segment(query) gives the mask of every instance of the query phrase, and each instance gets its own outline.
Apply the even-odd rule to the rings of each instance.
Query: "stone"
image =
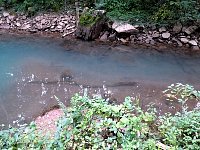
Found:
[[[180,33],[182,29],[182,24],[179,22],[175,24],[173,28],[173,32],[176,33]]]
[[[17,22],[16,21],[16,26],[19,27],[21,26],[21,23]]]
[[[108,40],[113,42],[114,41],[116,40],[116,32],[112,34],[111,33],[108,37]]]
[[[157,38],[161,35],[157,32],[153,32],[152,36],[153,38]]]
[[[193,33],[197,28],[198,30],[198,27],[196,26],[191,26],[187,28],[186,27],[185,33],[189,35]]]
[[[104,33],[100,38],[101,39],[99,40],[104,42],[108,40],[108,38],[109,32],[107,31],[105,32]]]
[[[2,25],[0,25],[0,29],[10,29],[10,26],[6,24]]]
[[[166,39],[170,38],[171,34],[169,32],[165,32],[163,33],[162,34],[162,38]]]
[[[42,25],[46,24],[46,19],[42,19],[41,22],[41,24],[44,24]]]
[[[9,20],[14,21],[15,17],[16,16],[10,15],[8,17]]]
[[[3,17],[8,17],[9,15],[9,13],[7,12],[3,12]]]
[[[122,38],[121,38],[118,40],[125,44],[126,43],[128,43],[128,41]]]
[[[184,46],[183,45],[178,39],[174,38],[172,38],[172,41],[175,41],[178,45],[180,47]]]
[[[132,25],[127,23],[123,24],[119,24],[115,23],[112,25],[112,30],[113,28],[116,32],[121,33],[138,33],[139,32],[138,29],[135,29],[137,28]]]
[[[35,19],[38,23],[41,19],[42,21],[42,16],[37,16]]]
[[[31,28],[31,25],[30,24],[26,24],[22,26],[21,29],[23,30],[27,30]]]
[[[81,24],[80,21],[77,27],[77,31],[76,29],[75,36],[78,38],[80,38],[84,40],[93,40],[97,38],[99,38],[100,35],[103,29],[105,24],[106,18],[103,14],[103,16],[99,15],[101,16],[94,16],[92,17],[97,17],[99,18],[94,20],[96,21],[91,24],[87,25]],[[85,16],[83,15],[81,15],[80,18]]]
[[[62,29],[62,26],[60,25],[57,26],[58,29]]]
[[[189,42],[190,41],[186,38],[181,38],[181,40],[180,38],[181,42],[185,44]]]
[[[165,27],[161,27],[160,29],[159,27],[159,32],[162,32],[160,33],[165,32],[167,31]]]
[[[192,49],[196,51],[200,50],[199,46],[192,46]]]
[[[193,46],[197,46],[198,45],[196,41],[194,40],[189,40],[191,41],[187,42]]]

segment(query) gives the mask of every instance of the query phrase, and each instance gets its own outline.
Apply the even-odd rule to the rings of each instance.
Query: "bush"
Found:
[[[12,128],[0,131],[0,149],[56,149],[60,150],[65,149],[115,149],[113,150],[121,149],[134,150],[132,149],[150,150],[163,149],[163,145],[173,150],[180,149],[185,149],[198,150],[200,143],[200,106],[197,107],[191,111],[188,111],[186,107],[186,103],[190,98],[195,99],[199,99],[200,96],[199,91],[195,90],[192,86],[179,84],[169,86],[167,90],[163,92],[172,100],[179,100],[182,106],[184,111],[179,112],[175,115],[167,114],[163,116],[157,117],[155,109],[151,106],[147,111],[143,111],[139,106],[139,101],[137,98],[133,99],[128,96],[123,103],[118,105],[109,103],[105,100],[99,97],[89,98],[87,95],[83,96],[76,94],[71,100],[71,107],[67,108],[57,99],[59,104],[63,110],[65,115],[57,122],[57,131],[53,137],[42,137],[33,122],[27,127],[18,129]]]
[[[166,24],[176,23],[174,22],[180,21],[184,23],[188,23],[190,21],[196,21],[200,19],[199,6],[199,1],[195,0],[142,0],[127,0],[129,1],[123,0],[103,0],[99,1],[99,6],[104,6],[108,13],[108,16],[113,19],[124,20],[129,21],[132,23],[138,23],[134,21],[140,20],[140,22],[147,23],[151,23]]]

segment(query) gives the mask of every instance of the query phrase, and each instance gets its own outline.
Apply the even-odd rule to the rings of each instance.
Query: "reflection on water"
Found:
[[[17,36],[13,37],[8,35],[0,35],[0,96],[0,124],[20,124],[31,120],[44,110],[58,104],[53,96],[56,95],[64,102],[68,105],[70,97],[77,92],[83,92],[83,88],[87,87],[90,94],[110,92],[118,101],[122,101],[125,96],[140,96],[142,100],[141,105],[143,106],[151,102],[155,103],[160,112],[173,111],[173,107],[168,104],[163,102],[161,91],[168,85],[172,83],[179,82],[192,84],[198,87],[200,80],[199,76],[200,72],[200,61],[199,57],[179,56],[172,54],[162,54],[151,51],[141,50],[133,50],[123,46],[110,49],[108,46],[97,45],[89,46],[82,42],[74,43],[74,48],[78,45],[81,50],[70,50],[67,46],[63,47],[63,40],[37,37],[23,37]],[[70,48],[73,47],[72,41]]]

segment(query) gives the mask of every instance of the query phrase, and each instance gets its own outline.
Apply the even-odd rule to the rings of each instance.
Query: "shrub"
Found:
[[[56,98],[65,115],[57,122],[57,131],[54,136],[42,136],[40,132],[37,129],[34,123],[32,123],[28,126],[20,129],[12,128],[0,131],[0,149],[56,149],[60,150],[67,149],[124,149],[131,150],[135,149],[148,150],[152,150],[163,149],[163,145],[169,149],[175,150],[182,149],[198,150],[200,143],[200,106],[197,107],[191,111],[188,111],[185,105],[190,98],[198,100],[200,96],[200,91],[195,90],[191,85],[184,85],[179,83],[179,84],[169,86],[167,90],[163,92],[171,99],[180,101],[184,111],[178,112],[174,115],[168,114],[158,117],[156,115],[156,110],[151,106],[147,111],[143,111],[139,106],[139,99],[127,97],[123,103],[118,105],[109,103],[105,100],[99,97],[90,98],[87,95],[81,96],[77,94],[71,99],[71,107],[68,108]]]

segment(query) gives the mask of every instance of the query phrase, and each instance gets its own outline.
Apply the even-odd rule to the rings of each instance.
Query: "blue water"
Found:
[[[69,86],[70,85],[50,84],[46,85],[36,84],[29,84],[30,81],[59,81],[61,73],[67,70],[73,75],[74,79],[77,82],[84,85],[96,85],[100,86],[107,85],[111,85],[120,82],[136,82],[140,85],[154,85],[159,87],[161,85],[167,85],[178,82],[193,84],[198,86],[200,82],[200,56],[182,56],[175,54],[159,53],[155,51],[143,50],[135,50],[129,47],[121,46],[110,48],[106,46],[91,44],[78,41],[71,42],[71,46],[65,45],[65,41],[61,39],[29,36],[0,35],[0,118],[0,124],[12,124],[14,120],[23,120],[20,122],[25,122],[35,116],[50,105],[55,105],[56,101],[51,97],[54,95],[59,95],[66,103],[74,93],[82,90],[81,87]],[[132,95],[136,89],[131,87],[112,88],[112,92],[117,94],[122,97],[128,95]],[[151,101],[154,97],[148,100]]]

